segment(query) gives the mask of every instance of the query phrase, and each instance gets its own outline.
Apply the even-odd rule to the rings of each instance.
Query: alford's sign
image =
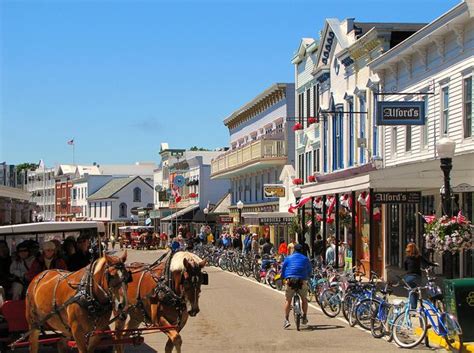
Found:
[[[402,102],[398,101],[383,101],[381,102],[377,102],[377,125],[425,125],[425,101],[419,101]]]
[[[380,204],[384,203],[389,204],[394,204],[401,203],[399,204],[416,203],[421,203],[421,192],[415,192],[374,192],[374,202]]]

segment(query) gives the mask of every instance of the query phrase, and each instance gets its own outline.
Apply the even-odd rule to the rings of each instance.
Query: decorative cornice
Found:
[[[465,28],[464,24],[457,24],[453,26],[453,30],[456,36],[456,42],[460,47],[461,48],[460,51],[463,52],[464,50],[464,34]]]
[[[412,76],[412,56],[408,54],[406,55],[401,56],[401,59],[404,64],[406,67],[409,74],[409,77],[411,80]]]
[[[434,44],[435,42],[437,52],[443,59],[444,61],[444,45],[445,39],[444,41],[444,36],[432,36]]]
[[[347,101],[353,101],[354,97],[354,96],[347,93],[347,91],[344,95],[343,99]]]
[[[421,61],[425,67],[426,70],[427,66],[427,53],[426,46],[422,45],[415,45],[413,47],[415,51],[418,55],[419,56]]]
[[[364,89],[359,89],[359,87],[356,87],[354,91],[354,95],[357,96],[357,97],[362,99],[366,99],[366,90]]]

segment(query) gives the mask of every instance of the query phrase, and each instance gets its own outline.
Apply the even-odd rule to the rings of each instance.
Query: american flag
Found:
[[[179,189],[178,187],[172,187],[172,195],[175,201],[175,203],[179,203],[181,200],[182,199],[180,194]]]
[[[72,139],[66,142],[68,143],[66,144],[70,145],[74,145],[74,139]]]

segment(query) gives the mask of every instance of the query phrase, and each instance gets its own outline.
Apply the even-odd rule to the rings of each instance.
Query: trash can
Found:
[[[447,312],[448,312],[456,316],[463,331],[463,340],[466,342],[474,342],[474,278],[469,278],[463,279],[444,280],[444,302]]]

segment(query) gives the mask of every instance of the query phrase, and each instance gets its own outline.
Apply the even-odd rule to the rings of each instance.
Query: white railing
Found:
[[[224,172],[228,170],[234,169],[246,164],[259,161],[263,159],[278,158],[283,158],[287,157],[286,144],[285,140],[266,140],[262,139],[253,142],[249,144],[220,156],[212,161],[211,166],[211,175],[213,175]]]

